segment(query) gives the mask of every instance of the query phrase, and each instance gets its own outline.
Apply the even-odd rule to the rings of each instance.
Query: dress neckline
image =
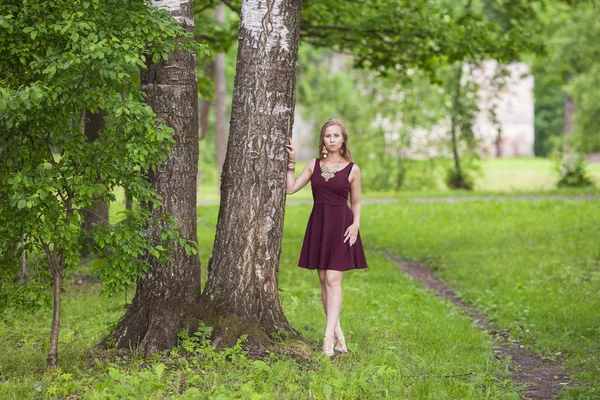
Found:
[[[348,167],[348,166],[352,164],[352,162],[350,162],[342,168],[336,171],[335,173],[339,172],[343,170]],[[322,166],[319,158],[318,160],[318,164],[320,169],[322,170]]]

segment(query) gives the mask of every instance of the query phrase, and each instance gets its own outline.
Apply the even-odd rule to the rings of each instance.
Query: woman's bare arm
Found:
[[[360,170],[358,166],[354,165],[352,168],[349,179],[351,186],[350,194],[352,214],[353,214],[353,222],[351,226],[346,229],[344,236],[344,243],[349,240],[351,247],[356,242],[360,225],[361,207],[361,185]]]
[[[298,176],[299,177],[294,177],[294,171],[289,168],[287,173],[286,180],[286,194],[293,194],[297,192],[305,186],[309,182],[313,172],[315,164],[315,160],[314,159],[309,162]],[[289,144],[286,145],[286,151],[288,152],[288,156],[289,162],[288,167],[293,164],[295,167],[295,150],[291,138],[289,140]]]

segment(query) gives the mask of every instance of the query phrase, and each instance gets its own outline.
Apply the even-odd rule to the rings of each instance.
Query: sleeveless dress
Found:
[[[335,176],[326,181],[321,174],[320,162],[317,158],[311,180],[314,203],[308,222],[298,265],[303,268],[312,269],[326,269],[342,271],[368,268],[361,240],[359,233],[354,245],[350,246],[349,240],[344,243],[344,234],[346,230],[353,222],[352,212],[348,204],[348,200],[351,186],[348,179],[351,170],[354,163],[350,163],[345,167],[336,172]]]

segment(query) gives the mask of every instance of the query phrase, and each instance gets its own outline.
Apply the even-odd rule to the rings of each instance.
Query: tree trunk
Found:
[[[225,68],[225,53],[219,53],[215,55],[214,66],[215,103],[215,133],[216,155],[216,159],[218,170],[218,176],[217,181],[220,187],[221,176],[226,153],[227,139],[226,106],[226,91]],[[216,7],[215,18],[218,23],[224,23],[225,19],[225,7],[222,3]]]
[[[448,183],[451,189],[464,189],[468,187],[460,163],[460,159],[458,145],[458,135],[457,131],[459,128],[458,118],[463,111],[461,101],[462,92],[461,91],[461,82],[463,74],[463,67],[462,63],[458,63],[456,73],[455,90],[452,102],[451,123],[451,140],[454,163],[454,174]],[[467,0],[465,7],[466,11],[470,9],[472,4],[472,0]]]
[[[53,291],[53,316],[51,328],[50,346],[47,358],[47,366],[52,367],[56,366],[58,362],[58,343],[60,327],[61,301],[61,293],[63,277],[63,273],[62,268],[56,268],[52,271],[54,284]]]
[[[85,117],[86,121],[84,128],[84,133],[88,142],[93,142],[98,138],[100,130],[104,128],[105,124],[104,117],[108,114],[103,110],[101,110],[97,113],[92,113],[86,109]],[[83,210],[83,227],[86,231],[90,231],[92,228],[92,224],[99,222],[108,223],[108,203],[103,202],[98,204],[95,209],[87,210]]]
[[[466,187],[460,164],[460,158],[458,148],[458,139],[457,135],[458,123],[458,117],[460,112],[462,68],[462,64],[460,62],[457,67],[455,87],[455,91],[452,103],[451,122],[451,140],[455,172],[452,180],[449,185],[453,188],[458,189]]]
[[[209,115],[211,103],[208,99],[201,99],[199,106],[199,139],[202,140],[207,136],[209,128]],[[214,80],[214,61],[212,61],[206,65],[204,69],[204,75],[209,78]]]
[[[285,205],[285,181],[287,157],[284,146],[291,134],[294,116],[295,98],[295,81],[301,1],[297,0],[268,1],[248,0],[242,6],[236,74],[234,85],[228,147],[222,177],[220,209],[212,258],[209,264],[209,274],[204,296],[215,314],[238,317],[243,321],[256,324],[261,331],[268,333],[283,329],[295,333],[284,315],[278,296],[278,275]]]
[[[196,178],[198,158],[198,102],[195,53],[186,51],[174,51],[169,56],[169,61],[149,64],[147,69],[142,71],[141,80],[142,88],[148,95],[148,102],[157,115],[173,128],[176,142],[166,163],[149,174],[151,183],[163,198],[163,207],[152,209],[157,222],[167,213],[178,221],[183,235],[190,240],[197,241],[196,214]],[[118,348],[128,349],[132,345],[147,354],[166,349],[176,344],[178,331],[183,327],[185,318],[189,315],[193,306],[198,302],[200,294],[200,265],[198,256],[188,256],[183,248],[176,244],[169,261],[164,263],[151,259],[151,266],[148,274],[138,279],[135,296],[129,310],[114,330],[99,346],[104,347],[110,344]],[[188,30],[193,31],[193,0],[181,1],[153,1],[156,6],[168,6],[171,14]],[[146,233],[154,243],[160,242],[160,223],[155,227],[146,229]]]
[[[573,131],[573,117],[576,111],[576,105],[573,99],[570,95],[566,94],[564,96],[564,125],[563,127],[564,131],[564,135],[566,136],[570,135]]]

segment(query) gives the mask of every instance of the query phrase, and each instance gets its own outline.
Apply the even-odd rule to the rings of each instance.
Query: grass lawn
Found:
[[[555,189],[557,178],[554,168],[554,161],[543,158],[493,158],[481,161],[482,173],[476,181],[476,191],[500,191],[504,192],[521,191],[543,191]],[[600,163],[589,164],[587,170],[597,186],[600,186]]]
[[[564,394],[564,398],[600,398],[600,319],[600,211],[598,201],[549,201],[507,202],[477,202],[365,206],[362,233],[371,248],[387,249],[408,259],[419,260],[436,268],[438,275],[459,293],[465,301],[481,310],[506,331],[546,357],[564,359],[574,373],[575,379],[583,383],[585,387],[571,388]]]
[[[310,206],[296,206],[288,208],[280,276],[282,299],[288,319],[313,345],[306,360],[296,361],[288,357],[275,355],[259,361],[249,360],[238,347],[223,353],[214,352],[203,338],[184,339],[179,347],[168,353],[145,360],[134,356],[123,361],[116,355],[91,355],[84,353],[101,339],[123,311],[123,299],[106,299],[98,296],[98,285],[82,286],[70,285],[66,288],[62,336],[60,370],[47,373],[44,364],[50,321],[49,312],[0,324],[0,336],[5,349],[0,355],[0,398],[66,397],[70,395],[87,398],[118,398],[161,397],[181,394],[183,398],[305,398],[309,399],[406,398],[517,399],[518,395],[507,376],[505,365],[495,359],[489,340],[474,328],[467,315],[435,297],[399,273],[395,264],[375,253],[368,253],[370,270],[347,273],[345,280],[344,324],[351,354],[330,360],[318,354],[325,321],[320,303],[316,273],[295,267]],[[203,267],[209,255],[218,208],[214,207],[199,207],[199,236]]]
[[[600,398],[600,322],[600,207],[597,201],[563,201],[431,203],[414,203],[407,201],[412,194],[400,193],[396,204],[364,204],[361,233],[368,252],[369,270],[348,272],[344,279],[345,296],[342,322],[352,354],[327,359],[319,354],[325,321],[319,298],[317,274],[296,267],[310,205],[287,206],[280,274],[280,291],[287,318],[313,345],[309,348],[285,341],[307,357],[298,360],[274,354],[262,360],[251,360],[238,345],[224,352],[215,352],[207,339],[208,327],[191,337],[182,337],[180,345],[172,351],[145,359],[133,354],[125,358],[110,352],[99,354],[88,351],[104,337],[124,312],[124,298],[106,298],[99,295],[99,283],[84,284],[70,283],[65,286],[59,370],[47,372],[45,365],[51,315],[49,310],[21,318],[8,318],[0,322],[0,399],[47,398],[135,399],[172,397],[213,399],[246,398],[334,399],[379,398],[440,399],[516,399],[521,397],[510,380],[506,364],[495,359],[490,340],[476,329],[464,312],[444,302],[398,272],[397,266],[379,253],[383,248],[401,256],[428,264],[469,303],[489,316],[497,325],[545,357],[563,359],[581,384],[562,393],[565,399]],[[546,160],[486,160],[483,168],[488,178],[476,194],[506,193],[511,188],[525,193],[598,194],[598,190],[552,191],[552,164]],[[198,227],[203,283],[216,225],[217,206],[198,207]],[[201,185],[209,200],[217,200],[216,189]],[[83,264],[75,274],[91,274],[92,266]],[[309,189],[290,199],[311,199]],[[455,196],[453,192],[431,192],[425,196]],[[365,197],[386,197],[391,194],[367,193]],[[115,222],[117,207],[111,207],[111,220]],[[600,168],[593,168],[595,178],[600,180]]]

